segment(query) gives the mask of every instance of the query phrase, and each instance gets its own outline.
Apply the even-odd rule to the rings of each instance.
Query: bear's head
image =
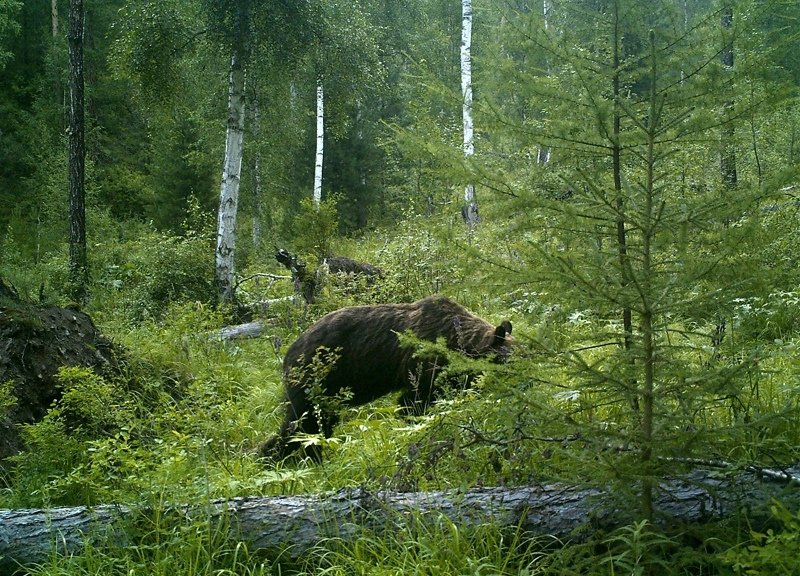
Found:
[[[515,339],[512,335],[512,325],[510,321],[506,320],[494,329],[494,340],[491,347],[494,352],[501,358],[505,358],[510,354],[512,343]]]

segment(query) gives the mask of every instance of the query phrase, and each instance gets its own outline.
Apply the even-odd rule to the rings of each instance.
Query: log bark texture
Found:
[[[216,338],[223,340],[227,340],[243,338],[257,338],[261,336],[265,329],[264,323],[259,321],[254,321],[252,322],[236,325],[227,326],[219,330],[216,334]]]
[[[585,539],[598,529],[610,530],[633,520],[622,509],[613,495],[598,489],[547,483],[540,486],[475,488],[469,490],[408,493],[351,489],[319,495],[235,498],[215,501],[206,506],[177,506],[160,513],[161,518],[200,519],[228,530],[230,537],[247,542],[250,550],[263,549],[282,550],[292,556],[301,555],[323,539],[332,537],[352,542],[366,529],[373,533],[396,530],[407,518],[435,519],[444,516],[462,526],[493,522],[522,529],[532,536],[549,535],[564,541]],[[18,565],[45,561],[54,552],[65,554],[79,554],[86,539],[102,546],[103,542],[126,543],[126,527],[139,518],[152,516],[153,510],[117,505],[103,505],[94,507],[0,510],[0,574]],[[796,479],[778,473],[779,483],[762,474],[745,473],[726,478],[714,473],[696,471],[684,477],[663,482],[654,506],[661,520],[675,519],[683,523],[699,523],[726,518],[746,509],[749,520],[767,517],[765,505],[774,497],[792,506],[800,501]]]

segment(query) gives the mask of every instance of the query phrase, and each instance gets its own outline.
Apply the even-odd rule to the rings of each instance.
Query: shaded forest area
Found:
[[[618,574],[792,574],[800,572],[800,527],[796,473],[800,440],[800,239],[799,163],[800,5],[796,0],[268,0],[0,0],[0,499],[2,509],[115,506],[130,512],[123,547],[101,534],[39,564],[18,567],[0,557],[2,569],[27,574]],[[301,436],[323,462],[296,455],[279,462],[261,459],[259,446],[278,431],[284,410],[283,357],[300,334],[325,314],[347,306],[413,302],[434,294],[445,294],[494,326],[513,321],[513,351],[504,362],[468,358],[437,343],[400,339],[422,356],[446,359],[449,374],[475,375],[468,389],[444,389],[425,415],[405,416],[392,395],[355,408],[346,393],[317,400],[341,416],[332,436]],[[487,516],[475,522],[413,507],[383,521],[392,527],[355,533],[347,523],[293,551],[250,546],[211,509],[227,499],[361,494],[439,494],[457,506],[461,495],[542,486],[588,495],[578,525],[555,535]],[[712,515],[665,512],[676,477],[711,482],[747,477],[740,494],[770,494]],[[513,510],[528,523],[544,522],[532,511]],[[319,382],[331,363],[312,364]]]

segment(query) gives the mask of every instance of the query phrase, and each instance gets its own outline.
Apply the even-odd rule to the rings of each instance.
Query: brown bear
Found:
[[[505,321],[496,327],[469,312],[461,305],[443,296],[432,296],[414,303],[359,306],[340,309],[325,316],[304,332],[288,349],[284,361],[284,379],[287,403],[287,411],[278,435],[267,441],[262,448],[263,457],[282,459],[301,446],[300,442],[291,439],[296,433],[317,434],[321,432],[328,438],[338,418],[335,409],[325,409],[326,400],[341,394],[341,402],[354,406],[365,404],[393,391],[404,390],[399,402],[406,412],[421,414],[436,397],[435,379],[437,374],[447,362],[444,357],[428,358],[415,357],[415,348],[400,345],[398,335],[409,331],[421,340],[434,342],[443,337],[448,348],[471,357],[494,356],[499,359],[507,355],[512,338],[510,321]],[[305,452],[314,459],[320,461],[319,446],[312,446]]]

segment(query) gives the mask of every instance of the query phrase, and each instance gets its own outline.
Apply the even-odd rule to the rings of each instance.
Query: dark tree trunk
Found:
[[[722,138],[721,173],[723,185],[729,189],[736,187],[738,181],[737,177],[735,143],[735,128],[733,120],[735,100],[731,99],[724,104],[724,120]],[[721,64],[732,76],[734,63],[734,52],[732,36],[726,40],[726,44],[721,52]],[[721,24],[724,34],[730,36],[733,22],[733,7],[726,4],[722,9]]]
[[[623,192],[622,179],[621,111],[619,101],[621,97],[620,60],[620,50],[621,36],[619,15],[615,13],[614,21],[613,54],[613,64],[614,72],[612,80],[612,86],[614,98],[612,157],[612,168],[617,211],[616,228],[617,247],[620,269],[620,282],[623,287],[627,287],[631,282],[629,270],[630,266],[628,254],[626,208]],[[630,353],[632,349],[633,335],[633,327],[632,310],[630,304],[625,302],[621,311],[623,323],[622,345],[626,353]],[[632,409],[639,413],[639,401],[636,381],[632,379],[628,384]],[[631,366],[635,363],[634,359],[630,358]]]
[[[70,122],[69,139],[69,262],[72,297],[79,302],[84,302],[87,296],[88,274],[86,243],[85,179],[84,106],[83,18],[83,0],[70,0],[69,9],[69,35]]]
[[[58,4],[57,0],[51,0],[51,23],[52,37],[55,38],[58,36]]]

